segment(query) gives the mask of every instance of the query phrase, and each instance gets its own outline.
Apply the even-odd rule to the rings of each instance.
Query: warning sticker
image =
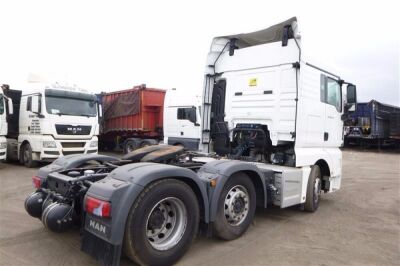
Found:
[[[257,78],[253,78],[249,79],[249,86],[253,87],[251,86],[257,86]]]

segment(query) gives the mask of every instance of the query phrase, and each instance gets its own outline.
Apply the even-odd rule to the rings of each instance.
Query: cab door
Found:
[[[164,110],[164,137],[179,137],[180,133],[180,122],[177,118],[177,107],[166,107]],[[168,141],[165,142],[168,143]]]
[[[323,80],[323,85],[321,89],[322,100],[325,104],[325,112],[324,135],[324,147],[330,148],[331,147],[340,147],[343,142],[343,123],[341,119],[342,111],[343,110],[342,101],[341,87],[338,80],[336,78],[326,75],[320,75]]]
[[[198,132],[198,128],[199,124],[197,122],[197,114],[196,107],[192,106],[193,107],[182,107],[178,108],[177,113],[177,118],[179,122],[179,129],[180,137],[185,138],[198,138],[199,133]]]

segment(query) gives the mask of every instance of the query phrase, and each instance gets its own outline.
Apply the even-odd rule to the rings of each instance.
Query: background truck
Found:
[[[163,139],[165,144],[173,145],[180,145],[189,150],[198,150],[200,138],[200,124],[199,101],[196,101],[196,97],[192,97],[179,94],[173,89],[168,91],[152,88],[146,88],[146,85],[140,85],[127,90],[118,91],[99,94],[98,97],[104,108],[104,113],[101,122],[100,134],[99,138],[100,148],[107,150],[122,149],[124,153],[128,153],[145,146],[158,144]]]
[[[165,99],[164,110],[164,143],[170,145],[179,145],[184,147],[189,150],[198,150],[200,142],[201,132],[200,122],[201,122],[200,112],[201,106],[201,98],[178,90],[173,89],[167,91]]]
[[[357,111],[353,113],[345,123],[344,132],[345,144],[347,145],[351,144],[366,145],[377,145],[379,146],[389,144],[400,144],[400,107],[390,105],[381,103],[375,100],[371,100],[370,102],[357,103]]]
[[[51,161],[63,155],[75,154],[98,153],[98,107],[96,96],[76,87],[64,86],[57,83],[53,84],[38,83],[30,83],[22,90],[15,90],[9,89],[4,90],[5,95],[12,100],[14,112],[9,118],[7,138],[8,147],[7,158],[11,160],[18,160],[26,166],[31,167],[35,166],[38,161]]]
[[[112,150],[117,147],[123,149],[124,153],[127,153],[144,146],[157,144],[162,139],[163,133],[163,113],[165,90],[150,88],[146,88],[146,85],[135,86],[131,89],[105,93],[98,95],[104,109],[104,113],[101,122],[101,129],[99,139],[101,147],[108,150]]]
[[[3,84],[0,88],[0,161],[2,161],[6,159],[7,151],[7,142],[5,136],[7,135],[8,129],[8,118],[13,112],[12,100],[6,97],[3,92],[3,88],[6,89],[10,86]]]
[[[356,88],[326,68],[309,61],[303,52],[296,18],[292,18],[262,31],[214,38],[207,59],[201,110],[201,129],[200,152],[185,152],[182,146],[158,145],[141,148],[119,159],[101,155],[73,155],[59,159],[49,166],[41,168],[34,180],[37,190],[26,198],[25,207],[30,215],[40,218],[47,228],[60,232],[72,227],[75,221],[81,221],[82,231],[82,250],[106,265],[118,265],[122,252],[130,259],[142,265],[171,265],[178,261],[189,248],[200,227],[209,236],[213,235],[226,240],[233,240],[245,233],[253,219],[256,207],[267,208],[274,206],[284,208],[297,205],[305,211],[313,212],[318,209],[321,192],[330,193],[340,189],[342,174],[342,156],[339,148],[342,144],[343,118],[355,110]]]

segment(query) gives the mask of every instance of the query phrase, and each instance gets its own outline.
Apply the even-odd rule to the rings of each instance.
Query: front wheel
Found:
[[[248,228],[254,217],[256,206],[256,192],[253,183],[247,175],[242,173],[232,175],[225,185],[218,201],[218,209],[216,218],[213,229],[215,235],[220,238],[227,240],[232,240],[237,238],[243,234]]]
[[[178,180],[170,179],[165,179],[152,184],[141,193],[131,209],[128,218],[125,230],[124,241],[124,252],[130,259],[142,265],[171,265],[178,261],[185,253],[189,248],[197,232],[199,223],[199,207],[196,196],[190,187],[186,184]]]
[[[37,162],[32,159],[32,149],[29,143],[26,143],[23,147],[21,156],[24,165],[29,168],[32,168],[37,166]]]
[[[308,182],[306,196],[306,200],[304,204],[304,210],[310,212],[314,212],[318,209],[321,191],[321,174],[320,167],[317,165],[313,165],[315,166],[312,166]]]

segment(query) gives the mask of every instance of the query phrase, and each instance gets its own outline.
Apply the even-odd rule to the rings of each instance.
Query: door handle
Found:
[[[328,132],[324,132],[324,141],[327,141],[329,137],[329,133]]]

